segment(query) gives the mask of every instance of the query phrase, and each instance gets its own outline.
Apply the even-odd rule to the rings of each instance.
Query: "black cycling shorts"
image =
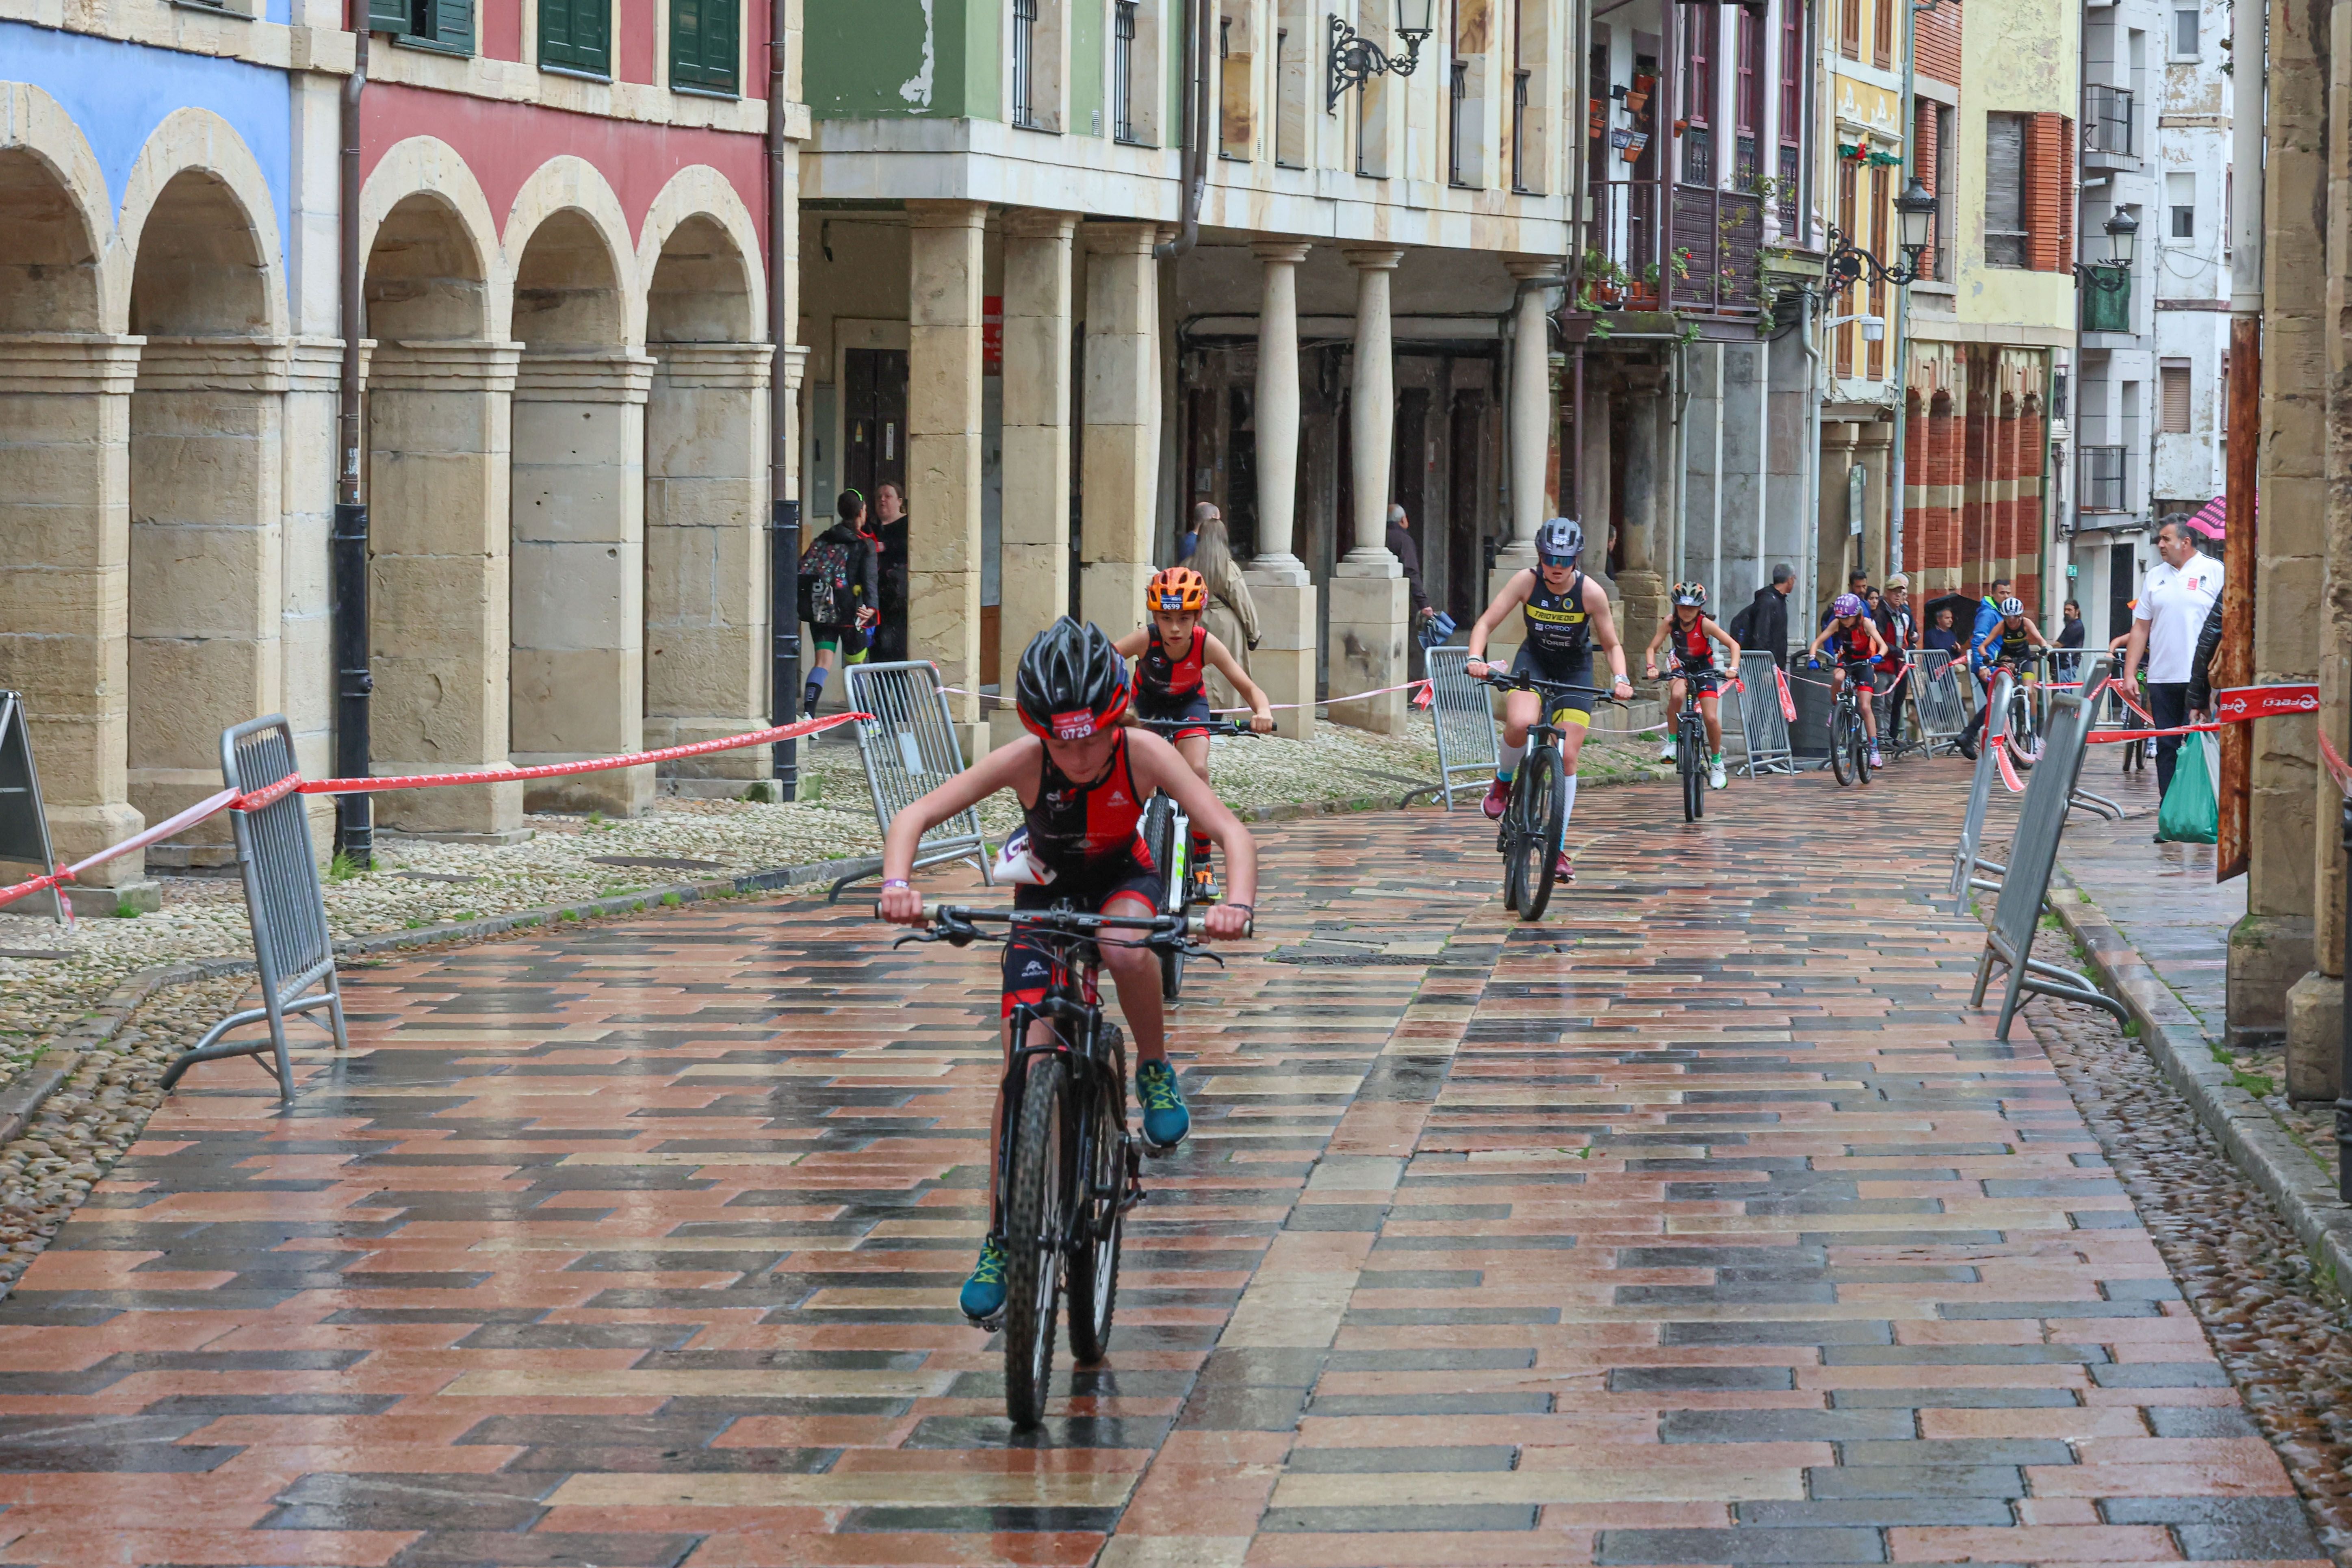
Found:
[[[1207,692],[1204,687],[1185,697],[1168,701],[1148,697],[1140,689],[1136,694],[1133,710],[1137,717],[1163,723],[1174,721],[1186,721],[1182,727],[1171,730],[1153,729],[1153,732],[1171,741],[1209,734],[1214,720]]]
[[[1015,884],[1013,907],[1017,910],[1045,910],[1064,901],[1100,913],[1116,896],[1131,895],[1145,901],[1146,910],[1120,911],[1138,915],[1160,912],[1166,889],[1161,873],[1131,854],[1106,861],[1100,868],[1075,877],[1064,873],[1051,884]],[[1041,1003],[1051,984],[1053,956],[1042,946],[1032,944],[1016,936],[1005,945],[1002,957],[1002,1017],[1009,1018],[1017,1005]]]
[[[1668,679],[1688,681],[1695,684],[1697,690],[1704,694],[1714,694],[1720,689],[1726,679],[1722,671],[1711,664],[1702,667],[1673,666],[1665,672]]]
[[[1592,661],[1590,652],[1558,659],[1548,659],[1524,642],[1515,655],[1510,670],[1513,677],[1530,672],[1537,680],[1589,689],[1552,698],[1562,705],[1553,710],[1555,722],[1591,726],[1590,704],[1592,700]]]
[[[1876,679],[1877,672],[1873,660],[1840,660],[1837,666],[1856,687],[1859,691],[1874,694],[1877,691]]]

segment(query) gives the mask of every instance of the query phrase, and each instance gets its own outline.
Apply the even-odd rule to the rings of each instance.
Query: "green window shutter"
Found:
[[[454,50],[471,53],[475,45],[473,0],[425,0],[434,22],[433,41]]]
[[[369,0],[368,23],[371,31],[406,33],[411,29],[411,16],[408,0]]]
[[[541,0],[541,63],[606,76],[610,74],[609,0]]]
[[[672,0],[671,54],[673,85],[729,93],[737,92],[740,0]]]

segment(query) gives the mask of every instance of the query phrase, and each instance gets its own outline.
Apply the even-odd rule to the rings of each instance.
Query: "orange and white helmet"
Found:
[[[1205,609],[1207,595],[1205,580],[1199,572],[1188,567],[1177,566],[1161,570],[1150,579],[1147,591],[1147,609],[1152,612],[1200,612]]]

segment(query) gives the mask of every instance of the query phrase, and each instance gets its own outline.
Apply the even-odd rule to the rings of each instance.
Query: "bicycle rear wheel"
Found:
[[[1028,1058],[1004,1204],[1004,1241],[1007,1256],[1007,1294],[1003,1347],[1007,1415],[1016,1430],[1034,1427],[1041,1419],[1047,1402],[1062,1274],[1066,1121],[1065,1068],[1054,1056]]]
[[[1832,707],[1829,726],[1829,754],[1832,773],[1842,787],[1851,784],[1852,759],[1849,735],[1854,725],[1853,714],[1842,701]]]
[[[2042,749],[2040,734],[2034,730],[2030,705],[2021,691],[2012,697],[2005,739],[2014,762],[2021,768],[2030,769],[2040,758]]]
[[[1176,803],[1164,795],[1158,795],[1148,804],[1142,826],[1143,839],[1166,880],[1162,901],[1163,913],[1179,914],[1184,913],[1190,895],[1191,868],[1185,863],[1190,845],[1179,828]],[[1173,1001],[1179,996],[1184,972],[1184,956],[1179,952],[1163,951],[1159,954],[1163,998]]]
[[[1706,784],[1703,770],[1703,743],[1686,722],[1682,726],[1678,753],[1678,765],[1683,789],[1683,803],[1686,823],[1696,821],[1703,816]]]
[[[1517,910],[1524,922],[1540,920],[1552,892],[1564,829],[1565,780],[1559,752],[1549,743],[1530,749],[1522,763],[1519,800],[1523,813],[1516,856],[1519,890]]]
[[[1122,1031],[1114,1024],[1101,1025],[1101,1058],[1104,1080],[1091,1097],[1092,1147],[1080,1178],[1081,1248],[1070,1258],[1067,1287],[1069,1342],[1074,1360],[1081,1364],[1096,1364],[1106,1357],[1115,1309],[1123,1228],[1127,1166],[1126,1081]]]

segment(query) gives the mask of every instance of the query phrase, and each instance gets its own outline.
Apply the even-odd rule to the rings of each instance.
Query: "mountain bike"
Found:
[[[1525,671],[1515,676],[1490,671],[1480,682],[1500,690],[1537,690],[1543,703],[1528,731],[1528,749],[1512,781],[1510,798],[1500,821],[1497,847],[1505,860],[1504,902],[1528,923],[1541,919],[1554,886],[1566,816],[1566,772],[1559,740],[1564,729],[1569,693],[1582,694],[1592,706],[1604,700],[1602,689],[1588,685],[1544,681]]]
[[[1854,671],[1850,668],[1834,695],[1828,732],[1829,762],[1834,776],[1842,787],[1853,783],[1868,784],[1870,775],[1867,735],[1862,719]],[[1817,659],[1811,667],[1822,668]]]
[[[993,1234],[1007,1256],[1007,1296],[1003,1314],[985,1326],[1003,1331],[1006,1414],[1016,1429],[1035,1427],[1047,1403],[1058,1308],[1066,1284],[1070,1348],[1078,1363],[1097,1363],[1107,1353],[1116,1302],[1124,1215],[1142,1198],[1139,1135],[1129,1131],[1123,1030],[1103,1017],[1099,986],[1100,948],[1108,942],[1164,950],[1172,945],[1216,961],[1186,940],[1202,931],[1198,920],[1108,916],[1064,908],[1038,910],[982,910],[944,905],[934,910],[930,929],[901,936],[895,943],[945,942],[956,947],[1020,939],[1047,953],[1052,972],[1042,1001],[1016,1004],[1008,1022],[1013,1047],[1001,1089],[1003,1110],[997,1158],[1000,1208]],[[1048,1031],[1043,1043],[1032,1043],[1033,1025]],[[1004,935],[987,934],[982,926],[1004,926]]]
[[[2049,658],[2049,649],[2030,649],[2024,654],[2001,660],[2016,674],[2005,718],[2003,740],[2017,767],[2030,769],[2041,757],[2042,746],[2037,714],[2042,689],[2028,678],[2028,668]]]
[[[1164,885],[1162,912],[1173,916],[1182,916],[1195,905],[1213,901],[1205,897],[1205,875],[1190,861],[1190,814],[1165,791],[1156,791],[1147,805],[1140,831],[1156,865],[1162,868]],[[1185,955],[1180,948],[1160,950],[1163,999],[1173,1001],[1179,997],[1184,973]],[[1199,720],[1161,720],[1130,717],[1130,722],[1171,739],[1181,730],[1201,727]],[[1211,738],[1233,735],[1255,737],[1246,720],[1216,718],[1207,727]]]
[[[1708,760],[1704,714],[1699,703],[1702,675],[1682,674],[1685,686],[1685,698],[1677,718],[1676,741],[1676,766],[1681,780],[1685,822],[1696,822],[1703,816]]]

